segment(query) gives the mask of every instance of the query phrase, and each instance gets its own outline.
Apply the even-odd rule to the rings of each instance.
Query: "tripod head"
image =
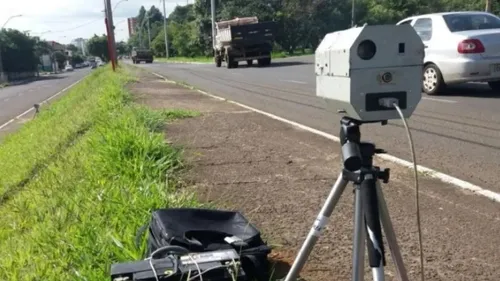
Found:
[[[340,121],[340,139],[343,162],[344,169],[348,171],[353,172],[360,170],[363,167],[371,167],[373,162],[373,156],[378,153],[384,153],[384,150],[376,148],[375,144],[361,141],[360,125],[368,123],[380,123],[383,125],[387,125],[387,120],[379,121],[362,121],[348,117],[343,117]]]

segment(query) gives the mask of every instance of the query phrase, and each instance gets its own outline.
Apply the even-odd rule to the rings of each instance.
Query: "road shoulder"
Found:
[[[221,207],[240,210],[258,226],[275,249],[273,255],[291,263],[340,170],[339,144],[318,136],[229,103],[211,98],[172,83],[166,82],[150,74],[141,73],[140,81],[132,85],[131,90],[138,101],[154,108],[187,109],[202,112],[199,117],[177,121],[167,126],[166,133],[168,141],[184,148],[186,158],[191,168],[185,176],[202,201],[214,203]],[[500,230],[500,205],[438,181],[420,175],[422,222],[426,260],[426,277],[430,280],[461,280],[474,276],[474,280],[500,280],[500,256],[492,245],[500,245],[500,238],[497,234]],[[329,224],[310,258],[303,275],[308,280],[322,280],[333,276],[337,279],[348,279],[350,275],[352,224],[352,188],[348,186]],[[391,169],[391,182],[383,187],[388,205],[411,280],[417,280],[419,271],[413,180],[411,171],[390,162],[378,161],[376,165]],[[389,258],[388,275],[395,274]]]

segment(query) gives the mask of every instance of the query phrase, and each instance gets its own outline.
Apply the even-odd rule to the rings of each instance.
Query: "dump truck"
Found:
[[[214,47],[214,59],[216,67],[221,67],[223,61],[226,63],[227,68],[237,68],[240,61],[246,61],[249,66],[253,65],[253,60],[257,60],[259,66],[266,66],[271,64],[271,55],[275,38],[276,22],[272,21],[264,22],[259,22],[258,17],[245,17],[243,18],[236,18],[232,20],[216,22],[216,33]]]
[[[148,49],[138,48],[134,48],[131,55],[132,61],[135,64],[139,63],[142,61],[146,62],[147,63],[152,63],[153,61],[153,56],[152,51]]]

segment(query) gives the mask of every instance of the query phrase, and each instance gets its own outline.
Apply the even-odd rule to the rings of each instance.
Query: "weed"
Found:
[[[108,280],[109,266],[114,262],[141,259],[145,245],[135,245],[137,229],[149,220],[151,211],[158,208],[198,205],[192,194],[179,192],[176,188],[176,173],[182,166],[178,151],[165,143],[163,134],[157,132],[164,122],[176,118],[194,116],[193,112],[175,111],[152,111],[133,104],[124,87],[131,77],[121,68],[116,74],[106,69],[98,69],[66,95],[46,109],[17,132],[7,137],[0,147],[0,194],[11,194],[0,204],[0,280]],[[18,184],[24,180],[21,189]]]

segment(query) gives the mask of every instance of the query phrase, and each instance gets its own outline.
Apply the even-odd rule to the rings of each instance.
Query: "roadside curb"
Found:
[[[184,86],[205,95],[209,96],[218,100],[225,101],[266,116],[304,130],[337,142],[341,142],[339,138],[333,135],[307,126],[275,115],[225,98],[220,97],[198,89],[186,84],[171,80],[160,74],[153,72],[149,72],[154,75],[169,82]],[[422,173],[430,177],[452,185],[461,189],[469,191],[474,194],[483,196],[493,201],[500,203],[500,193],[495,192],[478,186],[468,182],[423,166],[417,164],[417,170]],[[377,154],[375,157],[398,164],[410,169],[413,169],[413,163],[389,154]]]

